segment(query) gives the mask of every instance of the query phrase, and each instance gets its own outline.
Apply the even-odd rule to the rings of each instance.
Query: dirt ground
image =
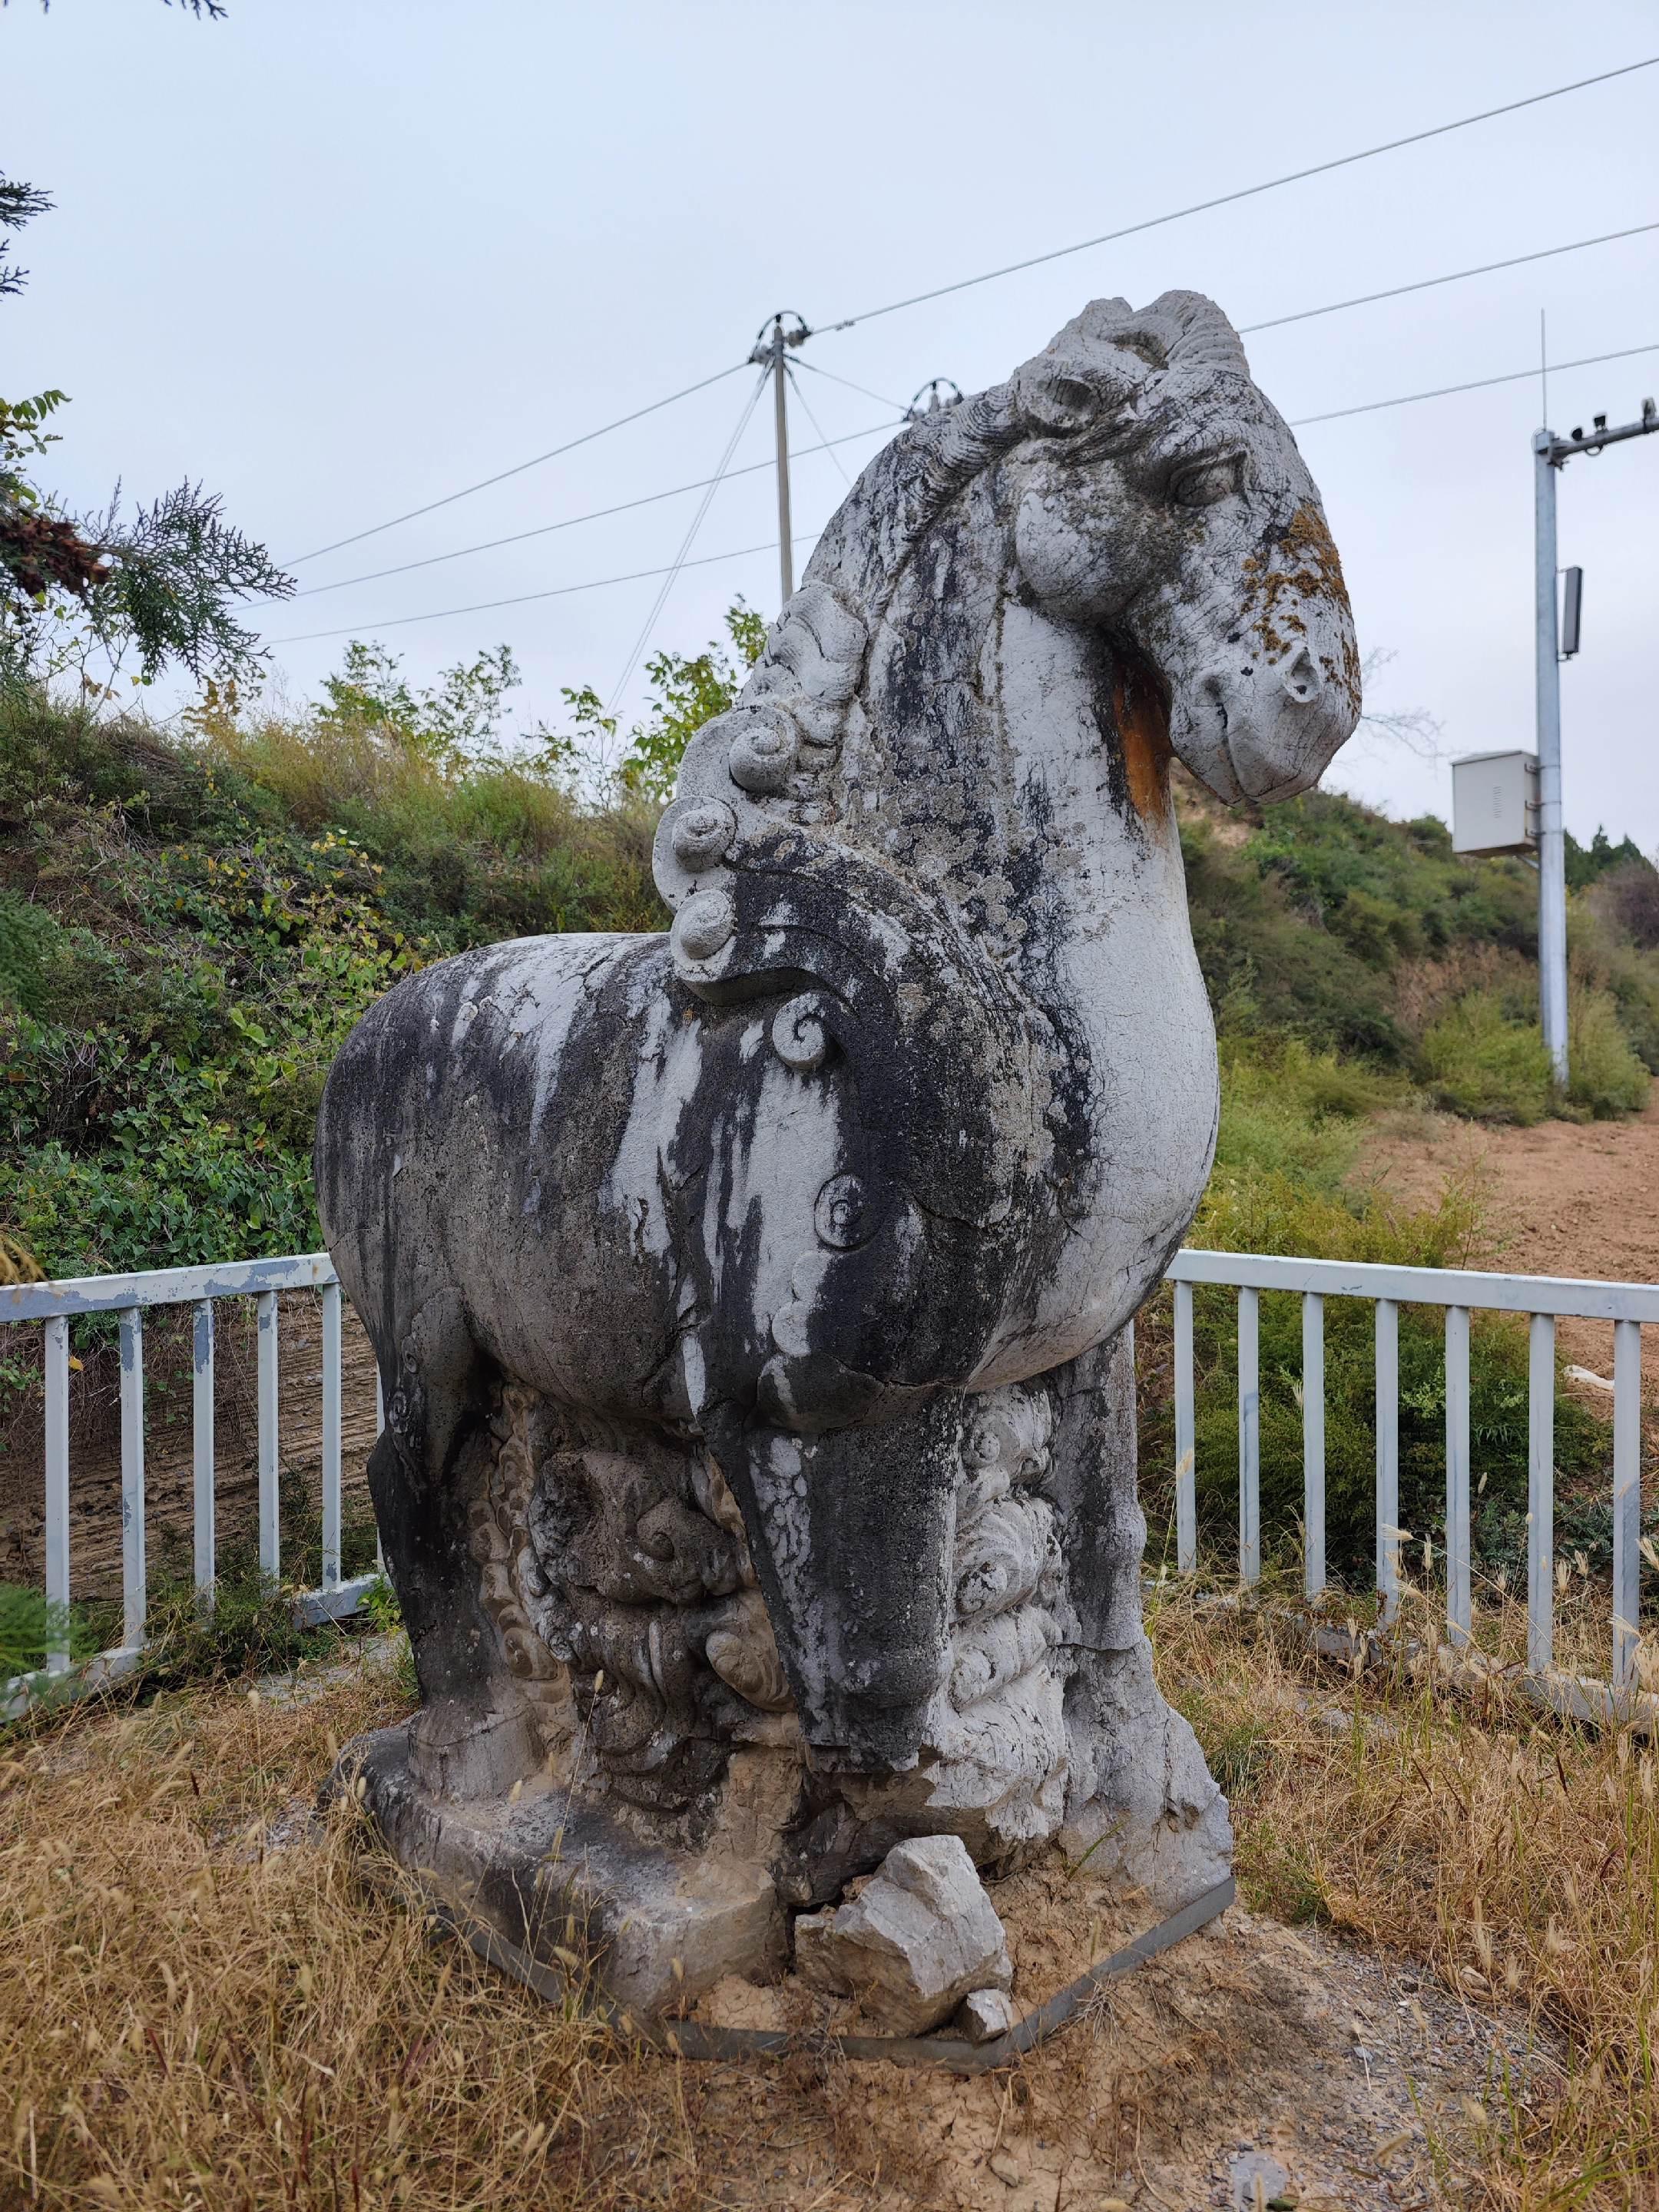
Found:
[[[1472,2012],[1416,1972],[1236,1909],[1215,1927],[1114,1985],[1091,2013],[1012,2072],[966,2081],[874,2063],[821,2066],[817,2097],[803,2100],[786,2069],[708,2069],[694,2087],[709,2145],[746,2144],[741,2170],[705,2170],[710,2203],[732,2209],[769,2203],[799,2212],[924,2207],[958,2212],[1068,2212],[1298,2205],[1305,2212],[1356,2212],[1437,2203],[1436,2182],[1473,2160],[1495,2090],[1529,2094],[1553,2066],[1528,2048],[1522,2022]],[[1103,1948],[1129,1931],[1110,1904],[1051,1864],[994,1887],[1008,1929],[1022,2009],[1079,1966],[1097,1929]],[[740,2009],[728,1984],[720,2018],[781,2026],[804,2002],[790,1984]]]
[[[1303,2212],[1386,2212],[1433,2206],[1480,2159],[1482,2133],[1505,2106],[1530,2103],[1559,2086],[1559,2053],[1537,2047],[1519,2010],[1464,2003],[1411,1960],[1358,1952],[1310,1927],[1292,1929],[1237,1905],[1207,1929],[1109,1987],[1085,2014],[1014,2069],[969,2080],[832,2055],[825,2034],[872,2030],[854,2005],[810,1992],[793,1978],[767,1987],[728,1978],[696,2008],[696,2016],[726,2026],[794,2029],[805,2055],[783,2063],[680,2064],[678,2091],[700,2149],[700,2203],[729,2212],[1255,2212],[1295,2205]],[[1154,1913],[1056,1852],[989,1888],[1007,1932],[1018,2010],[1032,2009],[1150,1923]],[[278,1708],[326,1698],[361,1668],[389,1665],[389,1646],[377,1638],[320,1674],[265,1678],[260,1690]],[[264,1829],[262,1849],[306,1848],[311,1807],[297,1797]],[[1346,1737],[1352,1716],[1316,1692],[1305,1703],[1320,1727]]]
[[[1414,1113],[1382,1117],[1363,1149],[1355,1177],[1374,1179],[1409,1205],[1432,1203],[1448,1182],[1468,1186],[1479,1198],[1488,1228],[1488,1247],[1474,1263],[1511,1272],[1650,1282],[1659,1279],[1659,1088],[1643,1115],[1624,1121],[1582,1125],[1551,1121],[1529,1128],[1485,1127],[1448,1115]],[[1558,1338],[1567,1360],[1612,1378],[1612,1324],[1564,1320]],[[1659,1404],[1659,1375],[1650,1357],[1644,1375],[1644,1397]]]

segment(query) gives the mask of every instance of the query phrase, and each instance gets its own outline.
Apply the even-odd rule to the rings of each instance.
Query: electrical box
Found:
[[[1455,854],[1470,855],[1527,853],[1535,850],[1537,842],[1538,773],[1536,755],[1525,750],[1486,752],[1455,759],[1451,763],[1453,784],[1453,848]]]

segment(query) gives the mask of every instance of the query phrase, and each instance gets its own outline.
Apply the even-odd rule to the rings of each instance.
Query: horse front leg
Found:
[[[1132,1333],[1127,1329],[1044,1378],[1055,1396],[1056,1419],[1052,1461],[1045,1489],[1055,1509],[1065,1565],[1073,1662],[1065,1698],[1068,1768],[1066,1817],[1058,1840],[1073,1859],[1088,1852],[1091,1871],[1123,1877],[1173,1911],[1221,1882],[1231,1869],[1232,1837],[1227,1804],[1209,1771],[1190,1724],[1166,1701],[1154,1678],[1152,1648],[1142,1621],[1140,1581],[1146,1528],[1137,1494],[1135,1383]]]

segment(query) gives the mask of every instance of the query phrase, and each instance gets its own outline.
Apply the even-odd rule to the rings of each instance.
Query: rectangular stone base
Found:
[[[440,1799],[423,1787],[412,1771],[408,1723],[356,1738],[343,1753],[331,1790],[350,1790],[361,1778],[363,1802],[398,1862],[432,1887],[453,1918],[492,1929],[544,1968],[574,1975],[590,1964],[598,1985],[629,2010],[650,2015],[699,1996],[727,1973],[768,1980],[782,1972],[787,1949],[786,1922],[770,1875],[763,1864],[732,1859],[698,1859],[653,1849],[562,1786],[543,1784],[526,1790],[516,1803]]]

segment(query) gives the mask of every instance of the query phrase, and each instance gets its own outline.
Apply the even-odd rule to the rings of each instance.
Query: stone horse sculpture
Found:
[[[693,739],[654,846],[668,933],[532,938],[459,955],[405,981],[363,1018],[331,1071],[319,1121],[318,1177],[330,1250],[378,1352],[387,1420],[370,1473],[386,1560],[413,1640],[424,1710],[359,1749],[368,1800],[404,1857],[466,1889],[477,1912],[521,1945],[603,1941],[611,1988],[647,2005],[782,1956],[788,1911],[820,1904],[905,1836],[955,1832],[981,1865],[1008,1866],[1054,1834],[1175,1904],[1222,1877],[1231,1848],[1225,1808],[1189,1731],[1156,1691],[1139,1612],[1133,1379],[1125,1329],[1188,1229],[1210,1170],[1218,1103],[1213,1025],[1192,944],[1168,771],[1171,752],[1224,801],[1271,802],[1312,786],[1358,718],[1357,656],[1341,572],[1312,479],[1217,307],[1176,291],[1143,309],[1096,301],[1005,384],[903,430],[865,471],[829,527],[736,704]]]

